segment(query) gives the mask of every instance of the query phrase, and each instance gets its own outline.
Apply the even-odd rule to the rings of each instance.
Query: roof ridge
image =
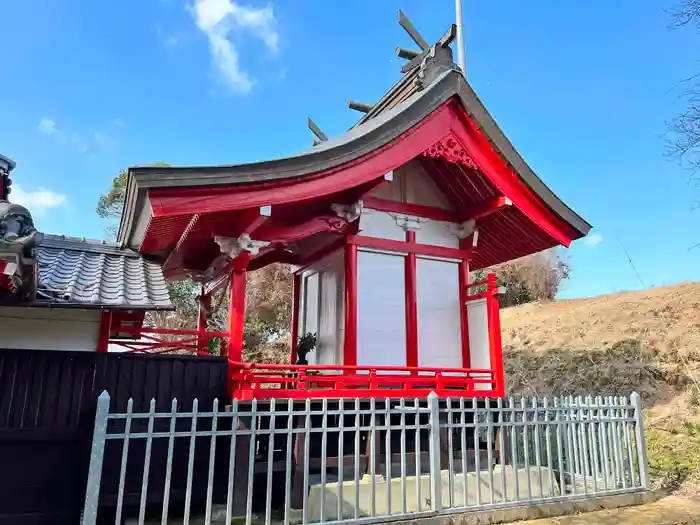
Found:
[[[86,251],[96,253],[103,253],[109,255],[113,255],[133,257],[142,257],[142,255],[132,249],[119,246],[117,243],[109,241],[68,236],[64,235],[45,234],[43,242],[38,247],[42,247],[82,252]]]

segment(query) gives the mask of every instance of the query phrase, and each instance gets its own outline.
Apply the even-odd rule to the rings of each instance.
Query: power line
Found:
[[[647,288],[646,287],[645,283],[636,267],[633,262],[631,257],[629,253],[626,249],[620,237],[616,233],[615,235],[627,259],[640,282],[643,288]]]

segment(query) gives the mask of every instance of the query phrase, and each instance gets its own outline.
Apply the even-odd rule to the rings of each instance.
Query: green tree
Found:
[[[271,362],[289,362],[289,341],[286,336],[289,332],[291,317],[292,280],[290,270],[286,265],[275,264],[248,274],[246,301],[246,314],[244,334],[244,359]],[[152,312],[145,321],[151,326],[172,329],[193,329],[197,323],[199,286],[190,280],[168,281],[168,290],[175,309],[173,312]],[[117,234],[117,225],[122,215],[128,178],[128,170],[122,170],[113,179],[108,192],[99,197],[96,210],[100,217],[114,222],[106,230],[112,238]],[[209,322],[208,330],[225,332],[227,328],[228,302],[228,289],[223,289],[216,294],[212,301],[212,316]],[[151,165],[168,166],[166,162]]]

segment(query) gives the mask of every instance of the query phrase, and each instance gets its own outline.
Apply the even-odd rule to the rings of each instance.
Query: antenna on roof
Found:
[[[317,138],[322,142],[328,141],[328,137],[316,124],[309,116],[308,121],[308,127]],[[314,141],[314,145],[316,145],[320,142]]]
[[[456,0],[456,18],[457,40],[458,65],[466,79],[466,54],[464,38],[462,8],[462,0]]]

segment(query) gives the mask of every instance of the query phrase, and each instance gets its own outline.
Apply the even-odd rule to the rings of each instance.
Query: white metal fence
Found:
[[[425,399],[236,402],[220,411],[216,400],[212,412],[199,413],[196,399],[190,410],[180,412],[174,399],[170,411],[157,412],[155,399],[147,411],[136,412],[130,400],[126,413],[109,413],[109,395],[105,392],[99,397],[82,525],[101,523],[186,523],[230,523],[233,516],[244,516],[246,524],[349,522],[361,523],[565,500],[641,490],[649,487],[640,396],[615,397],[500,400],[440,399],[433,393]]]

